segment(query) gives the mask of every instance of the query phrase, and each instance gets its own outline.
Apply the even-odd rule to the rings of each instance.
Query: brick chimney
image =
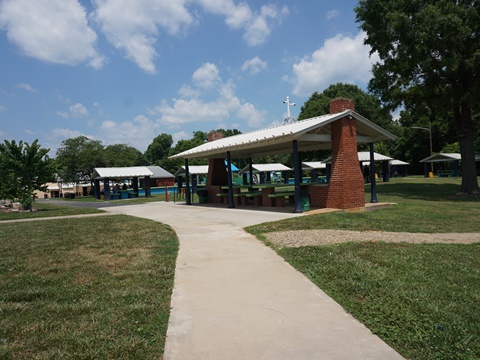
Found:
[[[365,205],[364,182],[359,163],[358,156],[356,136],[356,119],[348,115],[331,123],[332,161],[332,167],[327,200],[327,207],[343,209],[363,208]],[[341,98],[337,98],[330,101],[330,113],[332,114],[341,112],[348,109],[354,110],[354,103],[351,99]]]
[[[215,196],[215,194],[221,192],[220,187],[228,184],[228,175],[225,164],[225,158],[213,158],[209,160],[209,168],[206,181],[206,189],[209,190],[208,197],[208,202],[218,202],[220,198]],[[222,132],[212,131],[207,134],[208,143],[209,142],[217,140],[224,138],[224,134]]]

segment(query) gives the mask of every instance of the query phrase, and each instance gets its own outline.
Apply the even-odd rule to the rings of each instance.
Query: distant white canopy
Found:
[[[370,154],[369,150],[364,152],[358,152],[358,156],[359,162],[370,162]],[[374,152],[374,161],[380,161],[393,160],[393,158]],[[322,161],[326,163],[331,163],[332,157],[326,159]]]
[[[326,168],[326,164],[324,162],[318,161],[316,162],[302,162],[302,170],[309,170],[320,169],[324,169]]]
[[[396,166],[409,165],[409,163],[407,162],[396,159],[392,160],[390,162],[391,165]]]
[[[396,136],[365,118],[352,110],[346,110],[342,112],[325,115],[288,124],[245,133],[212,141],[172,156],[169,158],[207,158],[224,157],[226,152],[230,152],[232,158],[253,158],[257,156],[292,153],[292,141],[296,139],[298,151],[309,151],[321,149],[327,149],[331,147],[331,123],[346,116],[350,116],[356,120],[357,143],[362,144],[386,140],[395,140]]]
[[[430,156],[419,161],[422,163],[425,162],[440,162],[461,160],[461,154],[457,153],[438,153]]]
[[[125,178],[142,177],[151,176],[154,174],[146,167],[112,167],[108,168],[95,168],[93,176],[94,179],[117,178]]]
[[[208,170],[209,166],[207,165],[189,165],[188,167],[190,176],[191,175],[201,175],[208,174]],[[185,175],[185,166],[181,166],[175,173],[174,176]]]
[[[274,163],[270,164],[252,164],[252,169],[254,173],[263,172],[276,172],[287,171],[292,170],[292,169],[280,163]],[[240,174],[244,173],[248,173],[250,170],[249,164],[239,171]]]

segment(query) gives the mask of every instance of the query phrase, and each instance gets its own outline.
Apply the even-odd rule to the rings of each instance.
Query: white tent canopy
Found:
[[[203,175],[208,174],[208,170],[209,166],[207,165],[189,165],[188,167],[190,176],[191,175]],[[176,177],[180,175],[185,175],[185,166],[181,166],[175,173],[174,176]]]
[[[457,153],[438,153],[430,156],[419,161],[422,163],[427,162],[440,162],[461,160],[461,154]]]
[[[302,162],[302,170],[309,170],[320,169],[324,169],[326,168],[326,164],[325,163],[321,161],[316,161],[318,162]]]
[[[224,157],[227,151],[231,153],[232,158],[253,158],[257,156],[292,153],[292,141],[296,139],[298,151],[309,151],[321,149],[327,149],[331,147],[331,123],[346,116],[350,116],[356,120],[357,143],[362,144],[386,140],[393,140],[397,137],[352,110],[346,110],[340,113],[330,114],[283,125],[223,138],[209,142],[172,156],[169,158],[184,158],[188,159]]]
[[[154,174],[146,167],[111,167],[109,168],[95,168],[93,176],[94,179],[102,179],[121,178],[125,178],[142,177],[151,176]]]
[[[393,160],[391,160],[390,163],[392,166],[396,166],[409,165],[409,163],[407,162],[395,159]]]
[[[277,172],[288,171],[292,170],[292,169],[280,163],[274,163],[270,164],[252,164],[252,169],[254,173],[263,172]],[[250,171],[250,166],[248,165],[239,171],[240,174],[247,173]]]
[[[367,152],[358,152],[358,156],[359,162],[370,162],[370,152],[366,151]],[[393,160],[393,158],[374,152],[374,161],[382,161]],[[331,163],[332,157],[326,158],[323,162],[327,163]]]

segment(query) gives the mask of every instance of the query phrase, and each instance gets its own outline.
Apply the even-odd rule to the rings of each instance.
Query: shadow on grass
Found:
[[[377,189],[377,193],[381,195],[404,198],[407,199],[431,201],[447,201],[470,202],[479,202],[480,198],[476,197],[460,196],[456,194],[461,190],[458,184],[438,184],[410,183],[392,184],[384,183],[386,184],[379,183]],[[370,187],[366,187],[366,192],[370,194]]]

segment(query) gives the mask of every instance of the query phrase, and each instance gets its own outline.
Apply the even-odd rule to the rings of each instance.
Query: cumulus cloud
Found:
[[[85,117],[88,115],[88,111],[85,107],[85,106],[80,103],[74,103],[76,104],[70,106],[68,110],[68,111],[61,112],[61,111],[57,112],[57,116],[58,115],[65,118],[80,118]]]
[[[185,89],[189,89],[188,95],[195,93],[196,97],[183,97],[173,100],[172,104],[165,100],[155,109],[159,116],[159,122],[167,125],[171,128],[179,127],[183,124],[194,122],[214,122],[218,124],[228,121],[246,123],[251,127],[257,127],[262,124],[265,118],[265,113],[257,109],[251,104],[242,102],[235,94],[235,86],[231,80],[224,81],[220,76],[218,68],[215,64],[204,64],[192,74],[192,85],[184,85],[179,93],[181,96],[186,93]],[[208,100],[206,100],[207,93],[201,90],[209,89],[212,94]],[[214,80],[216,84],[215,87],[203,86],[211,84],[210,80]]]
[[[162,0],[147,0],[141,1],[119,0],[93,0],[96,7],[93,17],[112,44],[117,48],[125,52],[127,58],[135,62],[140,68],[149,73],[155,73],[156,69],[154,61],[158,55],[155,49],[156,40],[162,30],[172,35],[177,34],[189,25],[193,23],[194,19],[185,6],[185,0],[166,1]]]
[[[293,65],[293,77],[289,80],[293,86],[293,94],[300,96],[308,96],[315,91],[321,92],[331,84],[339,82],[352,83],[360,85],[366,85],[371,77],[371,68],[373,63],[379,61],[378,55],[374,53],[370,59],[369,52],[371,49],[363,44],[365,36],[365,32],[360,32],[356,37],[350,37],[339,34],[332,38],[326,40],[321,48],[315,51],[312,55],[306,56],[297,63]]]
[[[25,90],[29,92],[35,93],[37,91],[31,85],[24,83],[19,83],[14,87]]]
[[[331,10],[327,12],[326,16],[327,20],[330,20],[339,16],[339,14],[340,14],[338,10],[334,9],[335,10]]]
[[[193,84],[200,88],[208,89],[211,88],[220,82],[221,80],[219,76],[219,71],[216,65],[211,63],[205,63],[192,74],[192,80]]]
[[[257,56],[249,60],[245,61],[241,68],[242,71],[247,72],[252,75],[256,74],[266,69],[267,69],[267,62],[262,60]]]
[[[237,5],[231,0],[197,0],[200,5],[207,11],[225,17],[225,23],[232,29],[245,31],[243,37],[249,46],[258,46],[264,44],[275,27],[280,25],[289,13],[288,7],[284,6],[279,9],[276,5],[270,4],[261,6],[259,11],[252,10],[247,3],[242,2]]]
[[[54,138],[64,138],[62,139],[74,138],[82,135],[82,133],[76,130],[74,130],[63,128],[54,128],[51,133]]]
[[[53,63],[75,65],[86,62],[94,68],[100,68],[104,62],[104,58],[96,52],[95,45],[98,36],[88,25],[85,9],[76,0],[34,0],[4,0],[0,5],[0,28],[6,31],[9,41],[15,44],[27,56]]]
[[[106,144],[127,144],[143,152],[145,151],[152,140],[152,134],[158,134],[160,128],[158,124],[143,115],[139,115],[131,121],[118,122],[110,120],[102,122],[100,127],[102,135],[102,141]]]

